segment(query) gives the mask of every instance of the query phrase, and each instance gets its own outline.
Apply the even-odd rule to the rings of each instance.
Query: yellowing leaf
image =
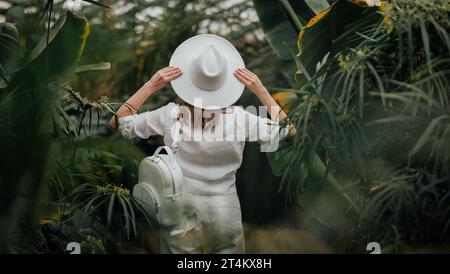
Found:
[[[284,111],[287,112],[289,111],[289,105],[293,100],[297,99],[297,95],[293,92],[285,91],[281,92],[274,93],[273,96],[272,94],[273,99],[277,102]]]

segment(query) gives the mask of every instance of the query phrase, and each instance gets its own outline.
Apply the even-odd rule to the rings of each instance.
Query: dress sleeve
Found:
[[[119,124],[118,131],[123,137],[127,139],[131,139],[137,137],[141,138],[146,139],[154,135],[159,135],[164,136],[165,129],[168,124],[171,120],[172,113],[176,105],[174,103],[170,103],[160,108],[155,110],[129,116],[123,117],[118,120]]]
[[[256,115],[247,111],[243,111],[244,119],[245,123],[246,135],[246,141],[253,142],[259,142],[261,145],[261,152],[273,152],[277,150],[279,145],[279,142],[283,139],[288,135],[288,127],[281,127],[278,122],[273,121],[273,120]]]

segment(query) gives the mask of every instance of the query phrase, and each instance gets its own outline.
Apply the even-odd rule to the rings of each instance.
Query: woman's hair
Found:
[[[189,113],[190,120],[192,127],[194,124],[194,112],[196,109],[194,106],[186,102],[179,97],[176,98],[176,102],[181,108],[185,108],[178,114],[178,119],[184,118],[183,117],[183,113],[187,110]],[[201,110],[202,120],[202,127],[203,129],[206,123],[207,122],[205,118],[203,118],[203,110]]]
[[[187,107],[189,110],[191,114],[191,116],[193,115],[194,107],[194,106],[186,102],[179,97],[177,96],[176,100],[176,104],[180,105],[181,106]]]
[[[203,111],[205,110],[197,108],[181,99],[182,98],[178,97],[176,99],[176,103],[182,107],[189,111],[189,115],[191,119],[191,125],[194,125],[194,113],[197,109],[197,111],[201,111],[202,123],[202,128],[204,128],[205,124],[214,117],[214,113],[212,114],[213,116],[209,118],[204,118],[203,115]],[[180,112],[181,116],[184,110]],[[226,111],[227,107],[222,110]],[[183,118],[179,116],[178,119]]]

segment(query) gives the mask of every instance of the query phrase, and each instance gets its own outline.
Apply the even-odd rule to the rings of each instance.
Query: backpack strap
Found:
[[[175,111],[171,114],[173,115],[174,123],[172,126],[174,130],[172,137],[172,142],[170,146],[171,150],[172,148],[173,153],[176,153],[178,149],[177,141],[178,141],[181,136],[180,133],[181,128],[182,124],[181,119],[182,119],[184,115],[180,110],[179,106],[177,105],[178,106],[174,109]]]
[[[176,153],[178,149],[177,140],[181,137],[180,132],[181,127],[181,123],[179,119],[177,119],[174,123],[174,136],[172,136],[172,143],[170,147],[173,151],[173,153]]]
[[[157,148],[152,157],[156,157],[160,154],[162,150],[164,150],[166,151],[171,163],[171,166],[174,167],[177,163],[173,152],[171,147],[167,146],[161,146]]]
[[[174,154],[169,146],[161,146],[156,149],[156,150],[152,157],[153,159],[158,158],[164,162],[166,163],[167,168],[169,168],[168,172],[170,172],[172,181],[174,194],[168,195],[172,198],[173,198],[181,193],[181,187],[183,180],[183,175],[180,166],[179,166]],[[165,150],[167,153],[166,157],[158,157],[162,150]]]

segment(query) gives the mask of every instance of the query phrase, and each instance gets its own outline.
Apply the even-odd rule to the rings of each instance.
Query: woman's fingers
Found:
[[[249,81],[244,77],[237,71],[235,71],[234,74],[237,79],[245,85],[247,85],[245,86],[249,85]]]
[[[165,70],[163,71],[166,72],[170,72],[177,71],[181,71],[181,69],[177,67],[169,67]]]
[[[180,76],[182,73],[181,69],[177,68],[174,69],[165,71],[166,72],[161,72],[160,75],[162,79],[162,80],[166,81],[170,81],[174,79],[174,77],[176,78]]]
[[[255,75],[247,70],[243,69],[240,69],[240,72],[244,75],[249,79],[253,81],[256,79],[256,75]]]
[[[166,73],[175,71],[180,70],[178,67],[167,67],[160,70],[161,73]]]
[[[247,69],[243,68],[239,68],[235,70],[234,74],[238,80],[242,82],[251,92],[257,95],[263,93],[260,93],[268,90],[262,85],[262,84],[257,75],[253,73]]]
[[[163,79],[168,82],[173,80],[177,78],[182,75],[182,71],[181,70],[177,70],[175,71],[174,71],[167,73],[163,76]]]
[[[166,67],[160,70],[169,70],[178,69],[178,68],[173,66],[170,66]]]
[[[235,73],[235,77],[243,84],[246,86],[248,85],[248,83],[246,79],[239,75],[240,74]]]
[[[179,71],[180,70],[179,68],[171,67],[167,67],[162,69],[161,69],[156,73],[155,73],[154,77],[157,77],[154,79],[158,79],[163,78],[167,75],[173,72]]]
[[[258,76],[246,68],[238,68],[237,70],[244,74],[245,74],[252,78],[256,78]]]
[[[181,76],[183,74],[181,73],[183,72],[179,71],[175,73],[174,73],[169,76],[168,77],[168,81],[171,81]]]
[[[251,76],[256,78],[258,76],[251,71],[246,68],[243,68],[243,71],[250,75],[251,75]]]
[[[168,76],[175,74],[177,74],[183,72],[179,69],[174,69],[176,70],[172,70],[164,72],[163,75]]]
[[[250,75],[242,70],[243,69],[237,69],[236,72],[237,74],[246,79],[246,81],[248,81],[250,83],[255,79]]]
[[[244,75],[249,78],[251,79],[254,78],[254,74],[253,76],[252,73],[251,73],[244,68],[239,68],[238,71],[239,72],[243,75]]]
[[[235,73],[248,80],[250,79],[248,79],[249,77],[245,74],[243,73],[241,69],[237,69],[236,68]]]

